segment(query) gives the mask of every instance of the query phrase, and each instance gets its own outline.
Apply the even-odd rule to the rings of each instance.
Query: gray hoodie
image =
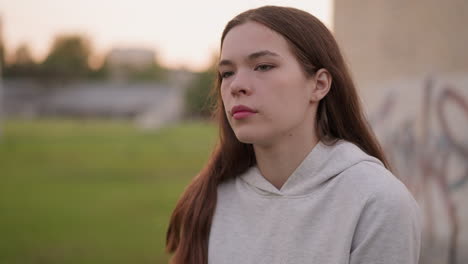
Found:
[[[306,263],[325,264],[417,264],[419,259],[421,232],[421,214],[419,206],[404,184],[388,171],[378,159],[368,155],[352,143],[341,140],[333,146],[327,146],[320,141],[311,151],[279,190],[262,176],[256,165],[235,179],[222,183],[218,189],[218,199],[209,237],[209,264],[302,264]]]

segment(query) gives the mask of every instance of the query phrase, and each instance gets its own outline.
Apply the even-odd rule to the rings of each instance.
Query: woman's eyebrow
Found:
[[[281,57],[278,54],[268,50],[263,50],[261,51],[260,51],[253,53],[248,56],[248,60],[253,60],[263,56],[270,56]]]
[[[251,61],[260,57],[265,56],[267,56],[282,57],[276,53],[273,52],[268,50],[261,50],[263,51],[254,52],[247,56],[247,60],[250,61]],[[231,61],[229,60],[224,59],[226,60],[221,60],[218,65],[219,66],[227,65],[231,65],[235,64]]]

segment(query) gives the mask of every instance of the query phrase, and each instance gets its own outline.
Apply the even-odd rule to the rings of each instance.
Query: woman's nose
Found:
[[[248,75],[247,74],[240,71],[233,75],[234,79],[231,83],[231,93],[234,97],[241,94],[246,95],[250,95],[252,91],[251,86]]]

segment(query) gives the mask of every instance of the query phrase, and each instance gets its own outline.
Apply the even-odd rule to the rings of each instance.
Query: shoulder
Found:
[[[348,185],[353,187],[353,189],[363,196],[376,195],[384,193],[387,195],[397,195],[408,191],[405,185],[391,172],[382,165],[381,164],[369,161],[362,161],[351,166],[342,172],[340,176],[341,180]]]
[[[234,194],[235,196],[236,190],[236,186],[238,179],[238,177],[234,178],[233,178],[225,180],[218,184],[217,189],[218,200],[225,198],[231,199]]]
[[[350,188],[354,188],[365,200],[361,209],[352,240],[350,263],[418,263],[421,239],[422,221],[422,216],[420,208],[416,201],[404,184],[389,171],[383,167],[369,162],[362,162],[344,172]]]
[[[375,195],[379,196],[396,195],[396,196],[407,193],[408,191],[406,187],[392,172],[387,169],[381,161],[374,157],[369,155],[356,145],[348,141],[340,140],[329,148],[335,152],[331,157],[340,164],[344,164],[342,169],[340,172],[340,180],[346,183],[346,185],[353,186],[355,191],[366,197]]]
[[[365,202],[362,213],[370,213],[375,216],[375,220],[380,219],[383,221],[404,221],[404,219],[416,223],[421,223],[421,209],[411,193],[403,183],[387,169],[381,165],[376,163],[365,161],[353,166],[344,171],[341,176],[344,184],[348,188],[352,188]]]

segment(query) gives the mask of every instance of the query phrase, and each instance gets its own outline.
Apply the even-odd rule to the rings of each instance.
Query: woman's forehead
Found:
[[[278,33],[263,25],[255,22],[248,22],[243,24],[236,26],[229,31],[224,39],[221,51],[221,60],[230,60],[243,58],[247,58],[253,54],[262,51],[267,51],[285,57],[289,51],[288,43],[284,37]]]

